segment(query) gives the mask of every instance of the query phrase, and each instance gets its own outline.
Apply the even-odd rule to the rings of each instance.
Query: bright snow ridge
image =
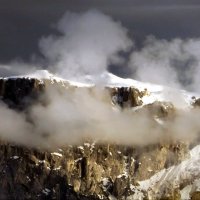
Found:
[[[50,73],[46,70],[38,70],[30,74],[25,75],[13,76],[3,78],[5,79],[10,79],[25,78],[32,79],[32,78],[41,80],[43,79],[47,79],[54,80],[58,82],[66,81],[66,80],[56,76]]]
[[[76,77],[71,79],[67,79],[61,78],[50,73],[46,70],[38,70],[34,72],[35,73],[24,75],[26,76],[16,76],[6,77],[5,79],[28,78],[33,78],[41,80],[48,79],[53,83],[55,82],[68,83],[73,86],[80,87],[92,87],[96,85],[98,86],[111,87],[134,87],[142,91],[146,89],[149,93],[149,95],[147,95],[142,98],[143,104],[144,105],[152,103],[156,101],[165,101],[172,102],[176,108],[186,108],[190,107],[191,103],[193,102],[192,97],[194,96],[198,99],[199,95],[192,93],[187,92],[183,90],[176,89],[165,86],[137,81],[129,78],[121,78],[111,73],[107,72],[102,73],[102,74],[94,76],[88,75],[80,77]]]

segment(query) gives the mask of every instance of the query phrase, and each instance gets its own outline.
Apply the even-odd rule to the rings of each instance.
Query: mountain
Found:
[[[114,141],[102,142],[94,140],[90,138],[86,138],[77,144],[68,144],[60,147],[44,148],[40,146],[28,146],[26,143],[20,144],[11,139],[7,141],[4,137],[0,143],[0,199],[111,199],[199,199],[199,188],[200,172],[198,167],[200,162],[199,157],[200,148],[198,139],[192,140],[182,140],[173,138],[166,140],[158,140],[152,143],[145,143],[142,145],[130,143],[126,144]],[[0,78],[0,90],[1,104],[6,105],[10,109],[24,114],[29,120],[29,113],[26,109],[37,103],[47,104],[46,99],[40,98],[49,87],[64,88],[64,92],[68,93],[72,95],[74,91],[78,92],[85,89],[90,91],[94,89],[98,91],[102,88],[108,91],[109,97],[104,98],[108,105],[122,114],[127,110],[137,115],[141,112],[147,111],[153,122],[153,126],[159,126],[160,130],[164,130],[163,134],[168,134],[168,121],[174,120],[179,110],[190,113],[199,105],[199,95],[176,89],[148,83],[144,83],[130,79],[123,79],[112,74],[106,72],[96,77],[89,76],[67,80],[56,76],[45,70],[41,70],[28,75]],[[44,136],[48,142],[48,133]]]
[[[105,72],[100,75],[96,76],[87,75],[83,77],[78,77],[71,79],[66,80],[60,77],[54,75],[46,70],[38,70],[31,74],[24,75],[20,76],[14,76],[2,78],[1,80],[27,79],[31,80],[32,79],[39,80],[42,84],[44,80],[48,80],[52,83],[59,83],[63,85],[69,85],[77,87],[94,87],[95,85],[100,86],[112,88],[128,88],[132,87],[142,91],[148,90],[148,95],[144,95],[142,98],[143,105],[149,104],[158,101],[166,101],[171,102],[178,108],[185,108],[191,105],[194,101],[194,96],[197,100],[200,96],[199,94],[193,93],[178,89],[172,88],[165,86],[142,82],[131,79],[127,79],[121,78],[109,72]]]

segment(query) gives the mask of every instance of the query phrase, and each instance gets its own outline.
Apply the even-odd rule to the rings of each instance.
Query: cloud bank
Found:
[[[150,82],[193,91],[198,92],[200,91],[200,89],[195,86],[199,84],[200,66],[200,39],[198,38],[183,39],[177,38],[171,40],[157,39],[153,36],[150,36],[145,40],[141,49],[133,49],[130,57],[124,57],[122,53],[131,51],[134,43],[134,38],[130,38],[128,34],[128,30],[122,26],[119,22],[114,21],[111,17],[96,10],[89,10],[88,12],[78,13],[66,12],[62,19],[54,27],[60,33],[57,35],[50,35],[41,39],[39,45],[42,53],[49,64],[48,68],[65,78],[70,79],[78,79],[83,76],[88,75],[96,76],[96,83],[98,83],[98,78],[100,74],[107,71],[110,65],[120,65],[123,72],[124,68],[128,70],[131,69],[133,78],[146,82]],[[128,59],[128,67],[126,65]]]
[[[83,138],[89,138],[109,142],[116,142],[121,144],[144,145],[159,142],[164,139],[189,139],[198,137],[200,127],[198,121],[200,114],[199,110],[191,110],[189,113],[185,111],[177,114],[173,121],[168,121],[166,127],[160,126],[148,112],[134,112],[131,110],[122,110],[117,107],[112,107],[108,93],[97,84],[96,90],[85,89],[62,89],[55,87],[49,87],[41,98],[47,103],[39,102],[30,107],[24,112],[20,112],[10,109],[2,101],[0,105],[0,136],[4,139],[26,145],[48,148],[70,144],[77,144],[81,142]],[[51,70],[65,78],[78,78],[82,76],[90,75],[96,77],[96,83],[98,83],[98,77],[103,73],[107,71],[109,65],[119,63],[124,67],[124,59],[121,55],[130,50],[134,43],[128,36],[127,29],[107,15],[95,10],[92,10],[85,13],[76,14],[68,11],[55,27],[59,31],[58,35],[52,35],[42,38],[39,44],[41,51],[48,63]],[[149,37],[144,44],[143,48],[139,50],[135,49],[130,56],[129,67],[133,72],[132,76],[146,82],[152,82],[180,88],[185,88],[198,91],[199,75],[199,52],[200,44],[199,39],[190,39],[186,40],[176,39],[170,41],[164,40],[158,40],[153,37]],[[20,62],[17,64],[3,67],[12,71],[12,66],[19,66]],[[16,67],[18,73],[26,69],[22,64],[20,68]],[[29,69],[32,64],[27,64]],[[175,93],[172,99],[177,97]]]
[[[57,29],[61,35],[59,36],[51,35],[47,37],[42,38],[39,44],[42,53],[46,57],[50,64],[51,69],[66,78],[70,78],[74,76],[81,76],[89,74],[97,75],[107,70],[107,66],[112,63],[121,62],[122,60],[118,54],[121,51],[128,51],[132,45],[132,41],[128,38],[127,33],[127,29],[122,26],[119,22],[115,22],[112,18],[98,11],[94,10],[91,10],[85,13],[79,14],[68,12],[66,13],[56,26]]]
[[[79,144],[86,139],[106,143],[115,143],[129,145],[146,145],[169,140],[191,140],[198,137],[198,132],[200,128],[198,121],[200,114],[199,110],[195,110],[188,112],[184,112],[178,113],[174,119],[166,121],[166,125],[162,126],[156,122],[154,116],[145,110],[142,112],[134,112],[130,109],[124,110],[122,111],[118,106],[113,107],[107,90],[99,88],[87,89],[85,88],[75,89],[58,88],[53,85],[47,88],[46,91],[37,103],[30,107],[24,112],[20,112],[9,108],[3,103],[0,104],[0,112],[1,120],[0,127],[2,139],[29,146],[49,149],[71,144]]]
[[[134,51],[131,56],[129,65],[132,69],[134,73],[133,77],[142,81],[151,82],[179,88],[193,91],[200,92],[199,86],[200,66],[200,38],[193,39],[183,40],[177,38],[170,41],[164,40],[159,40],[154,37],[150,36],[146,40],[142,49],[138,51]]]

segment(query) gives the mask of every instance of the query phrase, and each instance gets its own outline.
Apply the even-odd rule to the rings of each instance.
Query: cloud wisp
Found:
[[[130,58],[129,67],[131,67],[134,73],[133,77],[142,81],[156,83],[178,88],[185,89],[197,92],[200,92],[198,85],[199,85],[200,65],[200,39],[198,38],[183,40],[177,38],[170,41],[164,40],[159,40],[154,37],[150,36],[146,40],[142,49],[137,51],[137,50],[133,52]]]
[[[46,57],[49,62],[50,66],[52,70],[66,78],[71,78],[75,76],[82,76],[90,74],[93,75],[98,75],[103,72],[106,71],[109,64],[118,62],[122,62],[122,57],[120,57],[118,53],[121,51],[128,51],[132,45],[132,41],[128,38],[127,33],[127,29],[123,27],[120,23],[115,21],[110,17],[96,10],[91,10],[87,12],[79,14],[68,12],[66,13],[56,26],[57,29],[61,35],[59,36],[51,35],[47,37],[43,37],[40,41],[39,45],[42,53]]]
[[[79,144],[84,138],[88,138],[108,142],[116,142],[121,144],[144,145],[160,142],[164,138],[180,139],[181,140],[198,137],[200,127],[198,121],[200,114],[199,110],[184,111],[177,114],[173,121],[167,122],[167,128],[159,125],[151,115],[147,112],[134,112],[131,110],[123,110],[112,106],[107,91],[98,85],[100,75],[107,71],[109,65],[119,63],[123,66],[124,62],[121,53],[129,51],[134,43],[128,36],[128,31],[120,23],[115,21],[110,17],[96,10],[91,10],[85,13],[75,13],[67,12],[55,27],[59,33],[58,35],[50,35],[41,39],[39,45],[42,53],[49,64],[48,68],[65,78],[71,79],[89,75],[96,77],[95,82],[97,86],[91,90],[87,88],[70,89],[58,88],[56,86],[47,88],[45,92],[41,98],[47,102],[44,104],[39,102],[30,107],[24,112],[18,112],[9,108],[2,102],[0,104],[0,137],[6,140],[30,146],[48,148],[70,144]],[[131,55],[129,65],[133,72],[132,76],[146,82],[153,82],[179,88],[185,88],[198,91],[200,67],[200,60],[199,56],[200,44],[200,39],[189,39],[187,40],[175,39],[171,41],[163,40],[158,40],[153,37],[149,37],[141,50],[134,50]],[[20,68],[16,67],[18,72],[25,71],[26,66],[22,64]],[[12,66],[4,66],[5,70],[12,71]],[[27,63],[27,69],[32,69],[31,65]],[[173,97],[177,97],[175,93]],[[19,63],[14,65],[19,66]]]

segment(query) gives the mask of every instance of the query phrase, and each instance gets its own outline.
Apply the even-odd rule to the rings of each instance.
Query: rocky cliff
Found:
[[[189,144],[181,141],[165,141],[155,144],[143,146],[131,146],[116,144],[104,144],[86,139],[81,143],[83,144],[62,146],[56,149],[46,150],[39,148],[30,148],[5,141],[0,141],[0,199],[84,199],[151,199],[153,195],[139,187],[139,182],[148,179],[162,170],[178,164],[189,157]],[[9,79],[0,79],[0,93],[1,101],[5,102],[11,109],[16,109],[20,112],[38,100],[40,96],[48,86],[53,82],[49,80],[40,80],[32,78],[11,78]],[[110,95],[110,103],[123,109],[129,109],[141,106],[143,104],[142,97],[149,94],[147,90],[140,90],[134,87],[106,87]],[[152,115],[162,119],[173,115],[175,111],[173,104],[166,102],[154,102],[143,107],[142,109],[147,109]],[[181,199],[180,190],[191,182],[184,179],[175,187],[171,188],[167,185],[164,192],[158,197],[154,196],[155,198],[170,199]],[[72,86],[67,82],[58,83],[54,83],[66,88],[66,92],[72,87],[78,90],[79,88]],[[197,199],[198,192],[194,191],[191,195],[192,199]]]

